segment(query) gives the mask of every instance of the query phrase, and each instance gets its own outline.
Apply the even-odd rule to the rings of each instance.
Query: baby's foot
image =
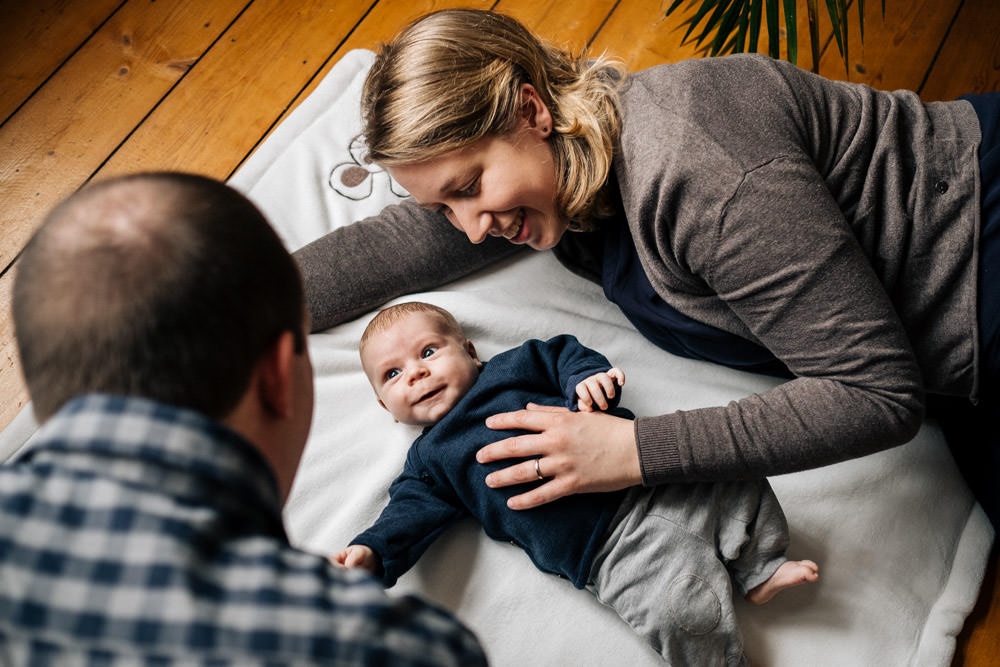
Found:
[[[809,582],[814,582],[818,580],[818,567],[816,563],[807,560],[787,561],[781,565],[769,579],[748,592],[745,598],[750,602],[756,604],[764,604],[782,590]]]

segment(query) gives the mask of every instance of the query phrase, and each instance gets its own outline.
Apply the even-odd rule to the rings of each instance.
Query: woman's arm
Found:
[[[582,415],[522,411],[493,417],[488,423],[492,428],[532,430],[483,448],[478,457],[483,462],[514,456],[540,456],[550,463],[542,468],[550,482],[511,500],[511,507],[526,508],[575,492],[610,490],[641,481],[648,485],[668,482],[735,479],[804,470],[860,456],[908,441],[920,426],[923,406],[921,375],[906,334],[892,304],[826,187],[809,166],[774,162],[747,177],[716,229],[700,229],[670,243],[727,307],[721,313],[735,314],[751,334],[774,353],[799,377],[772,390],[720,406],[639,418],[633,431],[611,418],[585,420]],[[503,487],[530,478],[534,471],[522,463],[492,474],[489,484]]]
[[[409,199],[400,204],[389,206],[376,216],[339,228],[294,252],[302,275],[306,301],[311,313],[313,331],[322,330],[359,316],[401,295],[430,289],[462,277],[517,252],[518,248],[499,238],[489,238],[480,245],[472,245],[463,234],[452,227],[442,215],[423,209]]]

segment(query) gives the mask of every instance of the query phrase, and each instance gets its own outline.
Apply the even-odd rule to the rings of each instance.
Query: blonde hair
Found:
[[[469,145],[486,137],[505,134],[515,129],[522,103],[521,84],[531,84],[552,115],[554,127],[549,139],[557,166],[557,205],[565,215],[579,226],[587,226],[593,217],[607,214],[603,191],[609,175],[619,132],[618,88],[625,74],[621,65],[603,57],[592,60],[576,57],[537,38],[515,19],[490,11],[458,9],[431,13],[413,22],[391,41],[383,45],[365,81],[362,99],[363,132],[369,160],[384,166],[418,163]]]
[[[444,327],[444,331],[465,341],[465,336],[461,326],[450,312],[432,304],[421,302],[404,302],[386,308],[378,312],[368,324],[361,337],[359,344],[359,354],[363,357],[365,348],[373,336],[387,330],[397,322],[409,315],[418,313],[431,315],[437,317]]]

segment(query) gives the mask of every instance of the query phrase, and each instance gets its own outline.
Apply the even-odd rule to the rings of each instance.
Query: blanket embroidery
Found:
[[[384,179],[388,181],[388,190],[399,199],[407,197],[408,193],[384,170],[372,164],[365,164],[365,149],[363,137],[359,135],[353,138],[347,150],[350,160],[336,164],[331,170],[328,179],[328,186],[341,196],[354,201],[360,201],[369,197],[373,194],[375,181]]]

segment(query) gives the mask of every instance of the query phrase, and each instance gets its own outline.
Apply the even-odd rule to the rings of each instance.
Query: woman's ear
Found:
[[[544,138],[548,137],[552,129],[552,119],[550,111],[540,97],[533,85],[525,83],[521,85],[521,119],[526,128],[538,132]]]

